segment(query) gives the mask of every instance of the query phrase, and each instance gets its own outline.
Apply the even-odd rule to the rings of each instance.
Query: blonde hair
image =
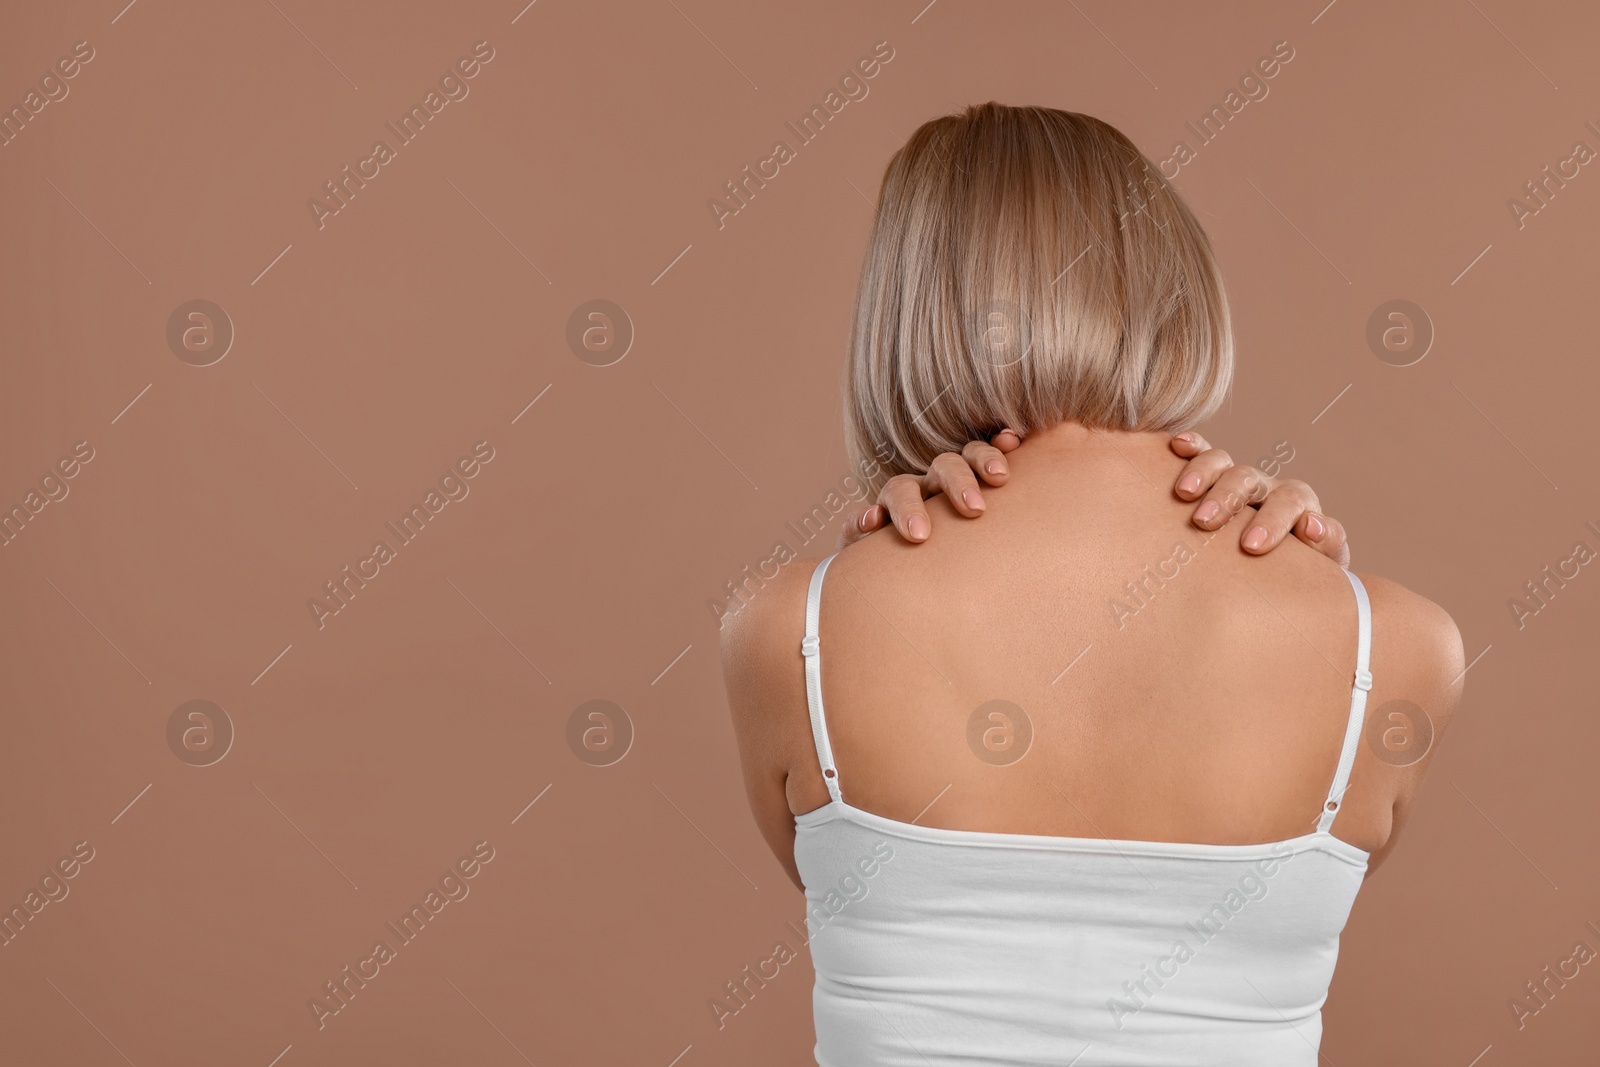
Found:
[[[857,291],[847,367],[845,424],[851,460],[875,492],[894,473],[923,473],[936,456],[1009,426],[1022,435],[1070,419],[1090,428],[1177,431],[1214,413],[1232,383],[1233,343],[1224,286],[1208,238],[1189,208],[1124,134],[1092,116],[1039,107],[1010,107],[991,102],[923,124],[888,163],[877,212]]]

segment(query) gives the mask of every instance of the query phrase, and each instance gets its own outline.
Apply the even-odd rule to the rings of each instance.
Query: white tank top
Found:
[[[1168,843],[953,830],[901,822],[853,807],[843,799],[823,713],[818,628],[822,582],[831,556],[812,573],[802,648],[813,737],[831,801],[796,818],[795,858],[806,889],[808,940],[816,975],[814,991],[815,1057],[820,1067],[975,1067],[979,1065],[1086,1067],[1225,1064],[1229,1067],[1315,1067],[1321,1035],[1321,1013],[1337,958],[1339,938],[1365,874],[1369,853],[1330,834],[1353,765],[1369,689],[1370,605],[1362,583],[1349,571],[1359,615],[1358,655],[1347,731],[1328,797],[1314,831],[1286,841],[1247,845]]]

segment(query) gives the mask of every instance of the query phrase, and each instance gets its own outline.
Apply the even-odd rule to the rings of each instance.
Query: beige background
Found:
[[[722,691],[712,604],[813,506],[846,474],[836,387],[854,282],[881,168],[918,123],[971,102],[1039,103],[1107,118],[1158,160],[1280,40],[1295,57],[1174,179],[1219,246],[1237,319],[1241,366],[1231,410],[1204,430],[1246,463],[1290,442],[1291,464],[1352,531],[1357,568],[1395,577],[1453,612],[1472,660],[1466,698],[1402,849],[1357,903],[1326,1014],[1328,1063],[1591,1063],[1600,1015],[1600,970],[1587,966],[1519,1030],[1507,1002],[1600,924],[1594,654],[1600,575],[1585,567],[1520,629],[1507,601],[1582,540],[1599,549],[1593,302],[1600,178],[1585,167],[1519,228],[1507,201],[1583,142],[1600,149],[1599,11],[1580,3],[977,4],[960,0],[753,6],[726,1],[348,4],[109,1],[0,8],[0,103],[9,111],[80,40],[95,56],[0,154],[0,505],[17,506],[80,440],[95,455],[1,552],[0,902],[10,909],[80,840],[95,856],[0,952],[0,1061],[21,1064],[808,1064],[810,960],[796,961],[719,1032],[706,1003],[789,932],[801,905],[747,815]],[[496,858],[322,1030],[307,1002],[482,840]],[[855,101],[720,230],[706,204],[882,40],[895,54]],[[414,542],[320,629],[307,604],[481,440],[495,455]],[[481,40],[495,58],[322,229],[306,204]],[[1393,298],[1420,304],[1437,333],[1424,360],[1396,368],[1367,347],[1368,317]],[[621,762],[589,767],[567,745],[568,717],[592,698],[620,704],[637,734]],[[567,346],[568,317],[591,298],[616,302],[637,330],[625,359],[596,368]],[[168,349],[167,319],[193,298],[220,304],[237,335],[223,360],[196,368]],[[222,761],[194,767],[168,747],[168,719],[195,698],[224,708],[237,734]]]

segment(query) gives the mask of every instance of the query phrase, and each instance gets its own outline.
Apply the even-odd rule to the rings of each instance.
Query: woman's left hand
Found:
[[[1322,514],[1317,495],[1308,484],[1297,479],[1279,479],[1254,466],[1235,465],[1226,451],[1212,448],[1200,434],[1188,430],[1171,438],[1172,451],[1190,461],[1176,480],[1175,493],[1185,501],[1200,501],[1190,519],[1196,526],[1208,530],[1218,529],[1248,505],[1259,505],[1257,514],[1240,539],[1243,550],[1259,556],[1280,545],[1291,530],[1302,541],[1348,569],[1350,554],[1345,528],[1337,520]]]

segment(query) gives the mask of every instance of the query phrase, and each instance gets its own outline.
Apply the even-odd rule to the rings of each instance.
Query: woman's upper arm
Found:
[[[804,889],[794,859],[795,822],[786,791],[797,716],[804,721],[794,702],[804,700],[803,669],[799,649],[804,627],[803,585],[796,610],[787,610],[795,598],[793,585],[809,576],[809,567],[791,565],[785,570],[804,570],[804,575],[787,574],[766,586],[737,612],[724,618],[721,635],[722,667],[739,751],[747,797],[759,829],[773,853],[796,886]]]
[[[1451,717],[1459,703],[1464,688],[1464,652],[1459,631],[1452,617],[1440,606],[1390,581],[1362,576],[1374,600],[1374,644],[1387,637],[1403,654],[1390,659],[1402,665],[1403,677],[1398,679],[1403,698],[1368,707],[1367,716],[1384,715],[1410,744],[1425,736],[1428,747],[1411,763],[1398,756],[1392,761],[1384,760],[1396,775],[1390,832],[1383,845],[1368,860],[1369,875],[1389,856],[1406,824]],[[1420,714],[1420,721],[1408,721]]]

